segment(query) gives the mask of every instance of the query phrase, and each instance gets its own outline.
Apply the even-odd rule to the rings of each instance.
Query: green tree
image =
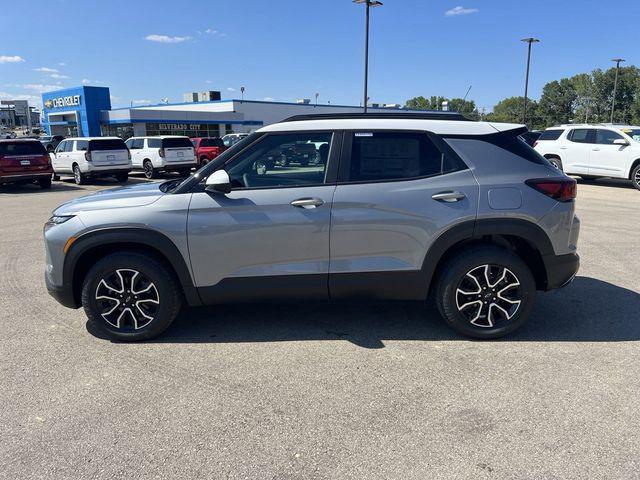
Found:
[[[568,123],[573,117],[575,104],[578,96],[570,79],[564,78],[559,81],[553,81],[548,83],[544,86],[542,95],[538,105],[537,116],[541,123],[540,127],[547,127],[555,124],[564,123]]]

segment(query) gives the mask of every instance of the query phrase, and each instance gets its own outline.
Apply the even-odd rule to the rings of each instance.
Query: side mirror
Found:
[[[230,179],[228,174],[225,170],[221,169],[214,172],[208,177],[205,183],[206,187],[204,188],[208,191],[217,192],[227,194],[231,192],[231,186]]]
[[[614,145],[621,145],[625,146],[629,145],[629,142],[627,140],[623,139],[615,139],[613,142]]]

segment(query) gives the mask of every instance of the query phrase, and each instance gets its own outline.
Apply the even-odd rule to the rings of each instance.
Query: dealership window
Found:
[[[134,135],[133,124],[131,123],[125,123],[121,124],[101,124],[101,131],[103,136],[116,136],[126,140]]]
[[[167,135],[177,135],[186,136],[191,138],[200,137],[220,137],[220,125],[216,124],[180,124],[158,123],[146,123],[146,134],[150,136]]]

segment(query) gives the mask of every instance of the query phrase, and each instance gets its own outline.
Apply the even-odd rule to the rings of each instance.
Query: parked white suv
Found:
[[[575,174],[587,179],[606,177],[630,179],[634,187],[640,190],[640,127],[634,126],[607,124],[590,125],[586,124],[579,125],[573,124],[549,128],[545,130],[535,144],[534,148],[558,168],[569,174]]]
[[[82,137],[80,138],[69,138],[60,142],[54,152],[50,154],[54,175],[54,180],[58,180],[61,174],[72,174],[77,185],[85,184],[91,178],[107,176],[114,176],[120,182],[126,182],[132,167],[130,154],[123,140],[117,137]]]
[[[197,166],[197,161],[193,145],[187,136],[153,136],[151,137],[131,137],[125,142],[132,155],[132,164],[134,169],[143,170],[146,178],[157,178],[159,172],[176,171],[183,175],[188,175],[191,169]]]

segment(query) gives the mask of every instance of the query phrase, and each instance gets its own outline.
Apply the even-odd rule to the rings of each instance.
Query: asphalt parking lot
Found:
[[[0,478],[147,478],[352,479],[551,478],[640,478],[640,193],[623,181],[579,185],[578,212],[582,221],[580,244],[582,267],[574,283],[563,290],[539,295],[530,323],[514,335],[501,341],[481,342],[461,338],[445,327],[434,309],[415,304],[315,304],[228,306],[185,311],[161,340],[139,344],[111,343],[88,332],[84,312],[65,309],[47,295],[43,281],[44,253],[41,227],[57,204],[89,192],[116,185],[106,180],[83,188],[65,180],[46,192],[30,186],[0,188],[1,229],[0,251]]]

